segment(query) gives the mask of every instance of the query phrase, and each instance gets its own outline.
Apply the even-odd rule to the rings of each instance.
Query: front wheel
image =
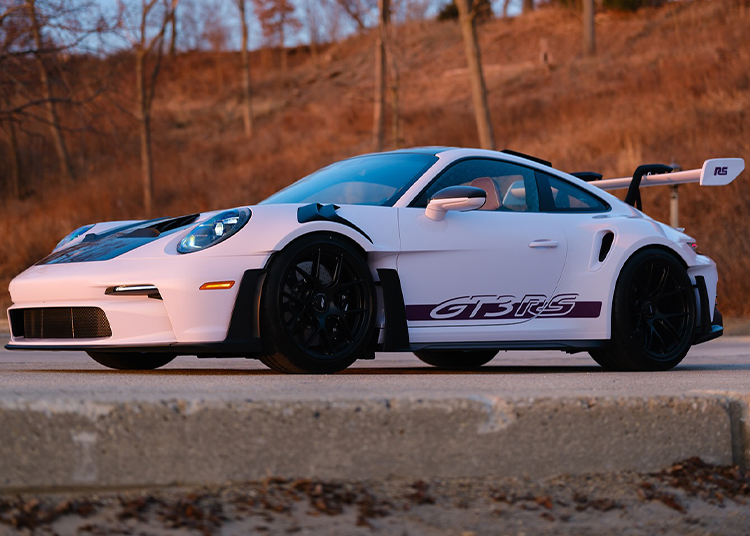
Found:
[[[613,301],[612,318],[612,336],[609,347],[589,352],[596,361],[605,368],[615,370],[648,371],[668,370],[679,364],[688,352],[693,340],[696,309],[695,293],[690,279],[683,265],[673,256],[663,250],[647,249],[636,253],[624,266],[618,279]]]
[[[428,349],[414,352],[417,357],[422,361],[433,366],[444,368],[461,369],[469,369],[481,367],[494,358],[497,354],[497,350],[426,350]]]
[[[109,352],[87,351],[87,354],[98,363],[109,368],[120,370],[154,370],[167,364],[173,360],[176,356],[171,354],[128,352]]]
[[[261,357],[261,361],[274,370],[290,373],[332,373],[345,369],[369,350],[374,329],[376,297],[371,272],[363,254],[345,240],[329,234],[315,234],[298,239],[276,255],[270,266],[261,301],[261,326],[262,338],[268,355]]]

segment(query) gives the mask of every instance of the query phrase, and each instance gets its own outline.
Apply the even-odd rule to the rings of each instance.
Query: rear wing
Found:
[[[643,186],[676,185],[688,183],[698,183],[702,186],[720,186],[729,184],[744,170],[745,164],[743,158],[719,158],[705,161],[702,168],[671,173],[672,168],[661,164],[639,166],[632,177],[607,179],[594,181],[590,183],[604,190],[629,189],[625,202],[640,209],[641,205],[639,188]]]

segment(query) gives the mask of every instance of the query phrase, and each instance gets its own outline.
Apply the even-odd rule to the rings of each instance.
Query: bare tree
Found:
[[[377,7],[380,14],[379,6],[380,6],[379,0],[337,0],[338,3],[349,17],[357,24],[359,31],[365,30],[367,27],[367,19],[372,11]]]
[[[472,97],[480,144],[483,149],[495,149],[495,144],[488,103],[485,83],[482,68],[481,59],[476,30],[477,1],[467,0],[455,0],[459,13],[459,19],[462,30],[464,44],[472,92]]]
[[[252,137],[253,131],[252,108],[252,93],[250,71],[250,65],[248,48],[249,34],[246,13],[246,0],[236,0],[239,11],[241,26],[241,33],[242,37],[241,48],[242,72],[243,84],[243,114],[245,134],[248,138]]]
[[[44,47],[41,26],[36,7],[36,0],[26,0],[31,32],[35,47],[34,55],[38,68],[41,85],[50,131],[52,135],[62,174],[69,180],[75,180],[75,175],[68,150],[63,135],[56,103],[54,99],[52,84],[45,60]]]
[[[30,170],[21,168],[24,133],[40,131],[28,128],[30,123],[40,124],[51,134],[55,149],[53,156],[63,172],[58,174],[61,179],[75,177],[64,133],[90,128],[85,117],[87,106],[101,94],[106,84],[107,73],[99,73],[83,83],[76,83],[79,87],[77,92],[67,78],[68,65],[66,61],[72,51],[90,51],[98,35],[105,33],[111,29],[96,6],[85,0],[1,0],[0,5],[0,122],[7,141],[11,193],[22,193],[22,182]],[[63,122],[59,110],[64,106],[78,115],[78,128]],[[32,155],[33,160],[43,160],[47,154]],[[76,121],[68,115],[66,123]]]
[[[163,53],[165,32],[173,16],[179,0],[163,0],[159,5],[158,0],[141,0],[140,21],[137,40],[134,44],[136,59],[136,83],[137,103],[136,116],[139,122],[144,212],[147,218],[152,215],[154,192],[153,165],[151,135],[151,111]],[[154,16],[161,14],[161,22],[156,25],[155,32],[151,29],[151,20]],[[147,59],[153,55],[154,60],[147,73]],[[157,7],[162,7],[160,14]]]
[[[324,34],[330,42],[336,42],[341,38],[343,30],[343,25],[344,11],[338,0],[318,0],[319,11],[318,15],[321,20],[321,26]]]
[[[278,46],[281,54],[281,68],[285,71],[287,67],[286,40],[289,33],[299,29],[301,25],[299,21],[294,15],[295,9],[290,0],[253,0],[255,7],[255,13],[261,25],[264,37],[269,44]]]
[[[403,21],[423,21],[427,19],[429,11],[434,2],[431,0],[400,0],[392,4],[392,20],[400,22]]]
[[[2,5],[0,13],[0,72],[5,74],[0,80],[0,94],[3,113],[0,113],[0,121],[8,141],[8,150],[9,174],[6,178],[7,194],[12,200],[20,198],[21,167],[16,128],[15,118],[7,112],[12,106],[10,95],[12,84],[7,78],[9,74],[6,62],[9,52],[25,37],[25,33],[18,20],[19,15],[23,17],[23,4],[10,4]]]
[[[529,13],[533,11],[534,9],[534,0],[523,0],[522,8],[522,12],[525,13]]]
[[[216,52],[226,50],[228,45],[229,31],[226,25],[226,15],[221,8],[225,5],[223,0],[211,0],[205,2],[202,7],[202,29],[200,39],[201,43],[209,49]]]
[[[310,51],[313,61],[317,63],[318,49],[320,38],[320,15],[319,15],[322,6],[314,0],[304,0],[304,11],[306,20],[307,30],[309,35]]]
[[[502,17],[507,19],[508,15],[508,9],[511,2],[511,0],[503,0],[502,5]]]

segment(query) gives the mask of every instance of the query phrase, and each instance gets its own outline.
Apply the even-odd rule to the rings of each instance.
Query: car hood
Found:
[[[185,228],[199,220],[201,214],[194,214],[175,218],[164,218],[132,222],[122,222],[122,225],[98,224],[92,228],[92,232],[87,233],[78,240],[55,251],[37,263],[37,265],[56,264],[109,260]]]

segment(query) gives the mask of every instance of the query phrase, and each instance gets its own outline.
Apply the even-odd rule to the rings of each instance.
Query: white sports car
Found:
[[[274,370],[292,373],[333,373],[380,351],[413,351],[423,362],[442,367],[481,367],[501,350],[557,349],[568,352],[587,351],[603,367],[615,370],[667,370],[679,364],[691,346],[722,335],[722,318],[715,306],[717,271],[713,261],[697,252],[695,241],[681,231],[655,221],[641,212],[639,186],[700,182],[704,185],[728,184],[745,168],[742,159],[708,159],[702,169],[668,174],[669,166],[640,166],[633,178],[603,180],[596,173],[567,174],[538,159],[509,151],[432,147],[365,155],[335,163],[297,182],[255,206],[156,220],[99,223],[82,227],[63,239],[51,254],[15,278],[10,285],[10,350],[83,350],[102,365],[119,369],[154,369],[180,355],[257,358]],[[625,203],[603,190],[629,187]]]

